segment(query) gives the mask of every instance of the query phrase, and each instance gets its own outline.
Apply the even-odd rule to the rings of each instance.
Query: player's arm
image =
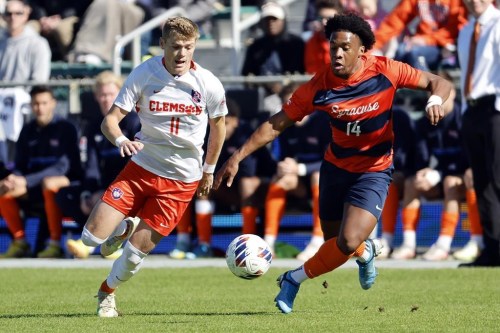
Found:
[[[227,186],[230,187],[237,172],[239,163],[248,156],[260,148],[272,141],[282,133],[287,128],[295,122],[289,118],[284,111],[280,111],[272,116],[265,122],[260,125],[253,133],[247,141],[229,158],[217,173],[214,183],[214,188],[217,189],[225,178],[227,178]]]
[[[120,153],[123,158],[126,154],[128,156],[137,154],[137,152],[143,148],[143,144],[137,141],[131,141],[124,135],[119,126],[120,121],[129,113],[114,104],[106,115],[103,120],[101,124],[101,130],[108,140],[113,143],[120,148]]]
[[[210,132],[208,140],[207,149],[205,160],[203,167],[203,174],[198,187],[198,195],[203,196],[207,196],[213,184],[213,175],[225,138],[226,129],[225,124],[225,116],[215,118],[209,119]]]
[[[453,101],[455,97],[455,92],[453,84],[449,81],[439,76],[423,70],[418,83],[419,88],[429,91],[431,93],[425,109],[427,118],[429,119],[432,125],[436,125],[444,116],[453,110]]]

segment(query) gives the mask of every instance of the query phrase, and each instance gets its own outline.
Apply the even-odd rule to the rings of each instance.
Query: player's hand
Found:
[[[229,188],[232,185],[234,178],[238,171],[239,167],[239,162],[235,162],[232,157],[230,159],[226,161],[217,173],[215,177],[215,180],[213,186],[214,189],[217,190],[224,179],[228,178],[226,184]]]
[[[200,197],[204,197],[208,196],[209,193],[212,188],[213,184],[214,177],[213,174],[203,172],[202,178],[199,183],[197,190],[197,195]]]
[[[138,141],[133,141],[127,140],[123,142],[122,142],[119,147],[120,150],[120,154],[122,157],[135,155],[141,150],[144,148],[144,144]]]
[[[444,110],[442,106],[440,105],[434,105],[427,107],[425,111],[427,117],[432,125],[437,125],[440,120],[443,119],[444,115]]]
[[[286,175],[297,175],[298,173],[298,163],[292,158],[288,157],[281,161],[279,162],[277,166],[277,176],[282,177]]]

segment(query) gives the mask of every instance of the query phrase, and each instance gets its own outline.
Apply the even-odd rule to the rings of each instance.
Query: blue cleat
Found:
[[[276,302],[276,307],[279,308],[282,313],[287,314],[291,312],[293,307],[293,303],[298,292],[300,287],[300,284],[294,281],[290,275],[290,271],[288,271],[283,274],[279,276],[277,280],[277,284],[281,289],[279,293],[276,297],[274,301]]]
[[[361,287],[365,290],[370,289],[372,285],[373,285],[378,274],[378,272],[374,264],[374,260],[376,256],[380,253],[383,246],[379,240],[373,240],[369,239],[365,241],[365,246],[370,248],[371,252],[371,258],[367,261],[363,263],[358,260],[355,260],[359,267],[359,279]]]

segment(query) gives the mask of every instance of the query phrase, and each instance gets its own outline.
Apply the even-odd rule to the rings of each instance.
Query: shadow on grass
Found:
[[[120,317],[133,316],[170,316],[174,315],[185,316],[231,316],[272,315],[276,315],[276,312],[259,311],[259,312],[188,312],[140,312],[120,313]],[[42,313],[38,314],[34,313],[28,314],[4,314],[0,315],[0,319],[14,319],[37,318],[67,318],[90,317],[96,317],[96,313]]]

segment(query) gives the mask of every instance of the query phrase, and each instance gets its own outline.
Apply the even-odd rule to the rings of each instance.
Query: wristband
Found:
[[[425,110],[426,111],[432,106],[437,105],[441,106],[443,103],[443,101],[441,97],[437,95],[431,95],[428,100],[426,105]]]
[[[204,173],[213,174],[215,170],[216,165],[214,164],[209,164],[205,162],[203,165],[203,169],[202,167]]]
[[[122,135],[120,136],[119,137],[115,139],[115,145],[118,147],[120,147],[123,142],[128,141],[130,140],[126,137],[127,136]]]

